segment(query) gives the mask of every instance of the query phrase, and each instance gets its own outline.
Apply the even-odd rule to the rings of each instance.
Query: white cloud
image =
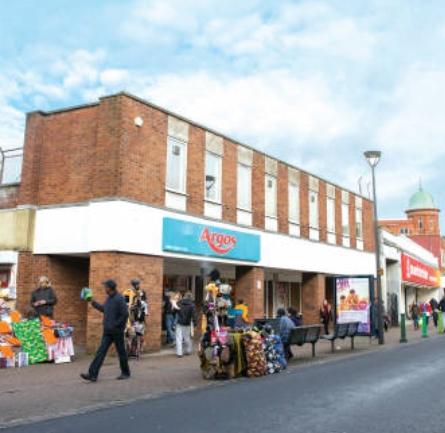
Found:
[[[255,146],[259,141],[264,147],[283,139],[283,147],[291,147],[310,142],[317,142],[324,147],[332,140],[356,130],[361,116],[331,91],[328,84],[320,76],[300,81],[287,72],[274,71],[269,73],[252,75],[244,77],[228,77],[221,79],[202,72],[187,76],[171,75],[160,76],[152,85],[147,85],[142,95],[157,103],[236,139],[242,138],[254,141],[245,144]]]
[[[99,81],[105,86],[113,86],[120,85],[126,82],[129,78],[129,72],[125,70],[121,69],[107,69],[100,73]]]

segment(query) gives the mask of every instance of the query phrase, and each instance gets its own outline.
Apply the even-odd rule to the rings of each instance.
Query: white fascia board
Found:
[[[7,250],[5,251],[0,251],[0,264],[10,264],[14,265],[17,264],[18,260],[18,251]]]
[[[245,264],[245,262],[213,257],[194,256],[181,254],[167,253],[162,250],[162,238],[163,218],[168,217],[261,236],[261,261],[250,265],[263,267],[342,275],[374,274],[375,255],[371,253],[269,232],[247,228],[183,214],[134,202],[118,200],[94,201],[84,206],[68,206],[41,209],[37,211],[35,245],[34,252],[38,254],[61,253],[89,253],[95,251],[118,251],[141,254],[236,264]]]

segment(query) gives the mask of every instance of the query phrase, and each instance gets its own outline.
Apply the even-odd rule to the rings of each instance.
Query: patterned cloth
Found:
[[[47,352],[46,345],[41,333],[40,320],[36,318],[14,323],[11,324],[15,335],[22,343],[22,351],[28,353],[28,360],[29,364],[38,363],[47,360]]]
[[[267,374],[267,363],[260,336],[254,332],[250,331],[243,334],[243,342],[244,348],[247,367],[247,371],[246,373],[248,377],[257,377],[262,376]]]

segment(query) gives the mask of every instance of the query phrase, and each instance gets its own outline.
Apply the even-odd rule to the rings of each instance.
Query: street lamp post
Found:
[[[373,196],[374,206],[374,223],[376,268],[377,287],[378,305],[377,311],[378,337],[379,344],[383,345],[384,343],[383,309],[382,298],[381,276],[380,267],[380,252],[379,231],[378,227],[377,204],[376,196],[375,175],[375,168],[379,162],[381,155],[381,151],[366,151],[364,154],[369,165],[370,165],[372,173]]]

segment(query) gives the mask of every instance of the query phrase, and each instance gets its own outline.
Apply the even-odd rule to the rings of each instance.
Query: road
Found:
[[[50,433],[151,432],[181,433],[274,432],[341,433],[370,433],[379,432],[392,433],[412,431],[418,433],[444,433],[445,423],[442,415],[445,404],[443,396],[443,382],[445,362],[445,346],[441,340],[430,339],[420,343],[372,352],[324,363],[302,366],[291,371],[255,379],[244,378],[226,382],[220,382],[211,387],[167,395],[155,399],[141,400],[106,409],[5,429],[13,433],[45,432]]]

